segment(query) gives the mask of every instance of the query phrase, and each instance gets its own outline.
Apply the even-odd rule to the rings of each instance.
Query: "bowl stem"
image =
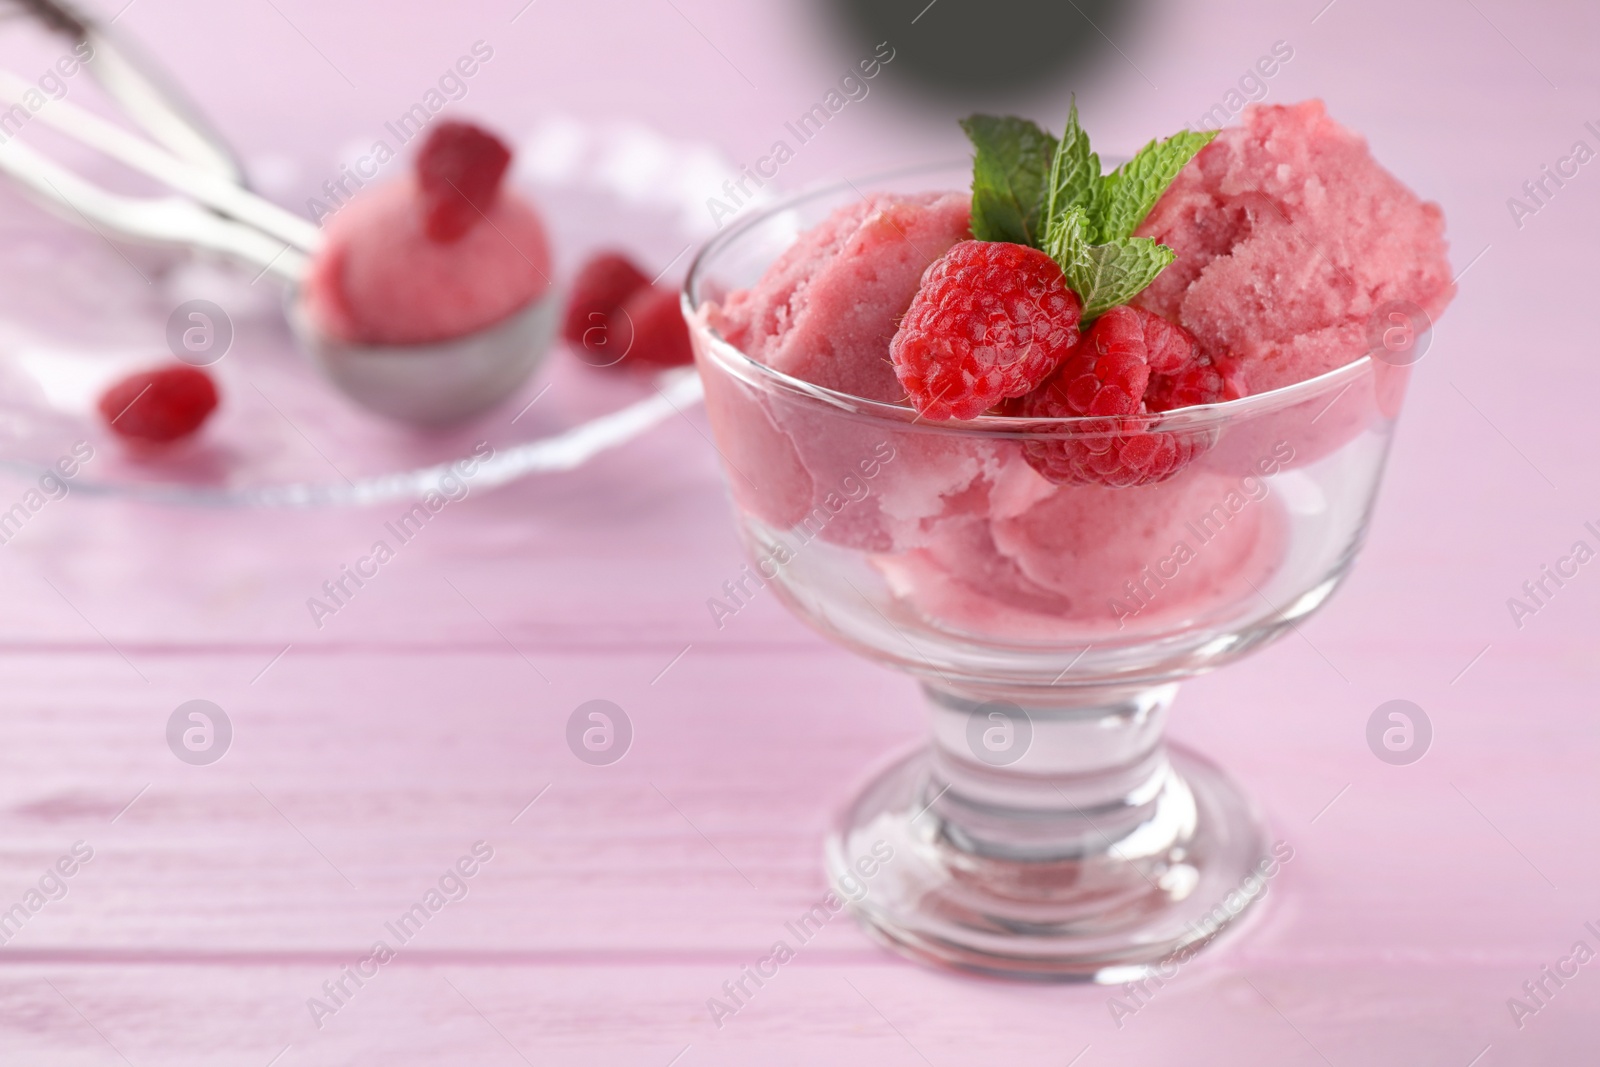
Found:
[[[1280,861],[1269,852],[1253,805],[1214,765],[1163,738],[1176,685],[975,692],[926,683],[932,725],[930,745],[878,775],[847,809],[828,845],[833,885],[871,932],[906,955],[963,969],[1017,977],[1112,980],[1166,965],[1210,940],[1264,892]]]

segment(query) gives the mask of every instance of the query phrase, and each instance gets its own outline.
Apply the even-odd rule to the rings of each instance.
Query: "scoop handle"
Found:
[[[254,226],[273,238],[313,253],[322,241],[318,226],[248,191],[229,178],[176,157],[127,130],[65,100],[53,100],[37,111],[37,118],[57,130],[199,201],[216,211]],[[7,70],[0,70],[0,105],[23,99],[31,85]]]
[[[112,193],[86,180],[13,138],[0,145],[0,172],[10,176],[47,207],[69,220],[94,230],[103,237],[113,234],[132,241],[210,250],[259,269],[260,276],[269,273],[297,285],[304,274],[309,257],[290,244],[254,228],[229,221],[182,197],[134,198]]]
[[[179,158],[241,185],[245,184],[244,169],[232,148],[200,109],[165,70],[132,41],[108,23],[95,18],[65,0],[13,0],[23,11],[50,31],[72,42],[88,45],[91,51],[85,66],[106,91],[141,128]]]

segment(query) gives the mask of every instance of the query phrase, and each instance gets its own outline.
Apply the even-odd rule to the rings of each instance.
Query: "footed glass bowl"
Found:
[[[987,416],[966,423],[928,423],[908,408],[854,398],[789,377],[752,360],[717,334],[713,304],[754,283],[799,234],[865,192],[965,188],[969,171],[945,166],[810,193],[731,226],[701,250],[684,292],[708,409],[743,540],[755,568],[794,613],[832,640],[920,681],[930,709],[930,743],[884,768],[845,808],[825,848],[832,881],[870,932],[909,957],[1009,977],[1123,979],[1205,944],[1262,895],[1278,865],[1252,803],[1215,764],[1163,739],[1168,711],[1181,679],[1226,664],[1279,636],[1322,604],[1349,570],[1363,539],[1408,371],[1354,351],[1350,364],[1316,379],[1240,400],[1133,419],[1027,419]],[[1028,461],[1069,455],[1091,465],[1137,438],[1193,457],[1163,482],[1130,486],[1053,484]]]

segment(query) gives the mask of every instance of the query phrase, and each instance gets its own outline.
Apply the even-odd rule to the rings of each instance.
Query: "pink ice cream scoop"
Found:
[[[330,221],[324,249],[313,262],[303,288],[307,309],[321,328],[344,341],[368,345],[412,345],[451,340],[494,325],[522,309],[549,290],[550,254],[542,223],[531,205],[515,195],[499,195],[474,227],[456,239],[444,243],[428,236],[423,195],[415,178],[408,175],[356,199]]]
[[[532,204],[501,186],[511,153],[496,137],[468,124],[447,121],[436,126],[419,153],[414,173],[363,193],[329,221],[323,246],[310,266],[293,319],[314,356],[337,385],[363,406],[411,423],[436,424],[466,419],[505,398],[529,376],[547,347],[558,310],[551,296],[551,257],[543,225]]]
[[[970,195],[955,193],[874,194],[835,211],[784,252],[754,287],[731,294],[721,307],[707,308],[710,321],[725,339],[754,358],[796,378],[865,399],[896,403],[905,395],[887,355],[888,346],[927,269],[956,243],[970,238]],[[769,456],[778,448],[790,453],[778,467],[790,475],[757,486],[735,485],[758,514],[779,527],[826,514],[825,507],[861,477],[861,464],[882,456],[882,436],[865,423],[847,428],[798,406],[766,411],[754,397],[721,396],[728,387],[717,382],[708,401],[723,424],[752,450]],[[848,546],[886,550],[920,543],[927,526],[986,473],[989,457],[972,456],[970,445],[912,434],[892,443],[897,457],[874,482],[874,493],[826,524],[825,539]]]
[[[1137,231],[1175,249],[1178,257],[1134,302],[1188,329],[1211,358],[1232,362],[1249,393],[1260,393],[1331,371],[1367,353],[1373,316],[1389,303],[1403,300],[1436,319],[1454,295],[1441,209],[1422,200],[1374,160],[1364,139],[1329,119],[1320,100],[1289,106],[1252,106],[1239,126],[1226,128],[1178,176]]]
[[[1222,610],[1251,596],[1281,562],[1285,537],[1281,508],[1259,476],[1234,477],[1191,468],[1170,481],[1129,491],[1098,486],[1053,486],[1024,463],[1011,463],[983,511],[965,521],[945,522],[926,548],[877,561],[893,586],[913,600],[922,613],[955,630],[1021,640],[1083,640],[1132,625],[1146,625]]]
[[[897,403],[905,394],[887,358],[888,346],[928,267],[958,241],[969,239],[970,196],[963,193],[926,193],[901,196],[875,194],[837,211],[804,235],[775,262],[755,287],[730,294],[715,323],[728,341],[763,363],[798,378],[862,398]]]

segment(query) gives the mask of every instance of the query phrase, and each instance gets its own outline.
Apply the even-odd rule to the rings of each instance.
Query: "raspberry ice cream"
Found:
[[[1394,384],[1376,373],[1332,397],[1294,395],[1235,426],[1205,410],[1331,372],[1367,354],[1369,318],[1388,301],[1409,301],[1436,317],[1453,295],[1440,215],[1375,163],[1362,140],[1335,125],[1317,103],[1250,110],[1243,125],[1219,135],[1183,133],[1143,149],[1133,165],[1103,176],[1073,113],[1060,140],[1037,130],[1002,144],[1025,120],[993,120],[968,128],[979,151],[972,194],[872,195],[833,211],[777,257],[757,284],[703,305],[695,333],[710,414],[738,507],[759,522],[758,539],[802,528],[837,547],[861,551],[915,618],[946,634],[1032,643],[1096,638],[1135,626],[1152,633],[1253,604],[1287,555],[1292,514],[1326,507],[1294,472],[1393,416]],[[798,381],[846,395],[818,403],[800,386],[769,389],[717,369],[716,336],[746,357]],[[1274,493],[1265,480],[1283,474],[1294,498]]]
[[[1135,299],[1139,305],[1190,330],[1205,352],[1234,360],[1249,392],[1259,393],[1314,377],[1347,363],[1367,351],[1369,320],[1384,303],[1405,299],[1437,318],[1454,294],[1439,206],[1422,201],[1374,160],[1363,139],[1329,119],[1320,100],[1294,106],[1250,106],[1241,125],[1225,129],[1177,178],[1137,231],[1175,249],[1178,258]]]
[[[499,186],[510,154],[490,136],[458,122],[438,127],[420,153],[416,173],[364,192],[329,221],[323,248],[313,262],[302,289],[306,307],[317,327],[345,342],[366,345],[415,345],[457,338],[494,325],[529,305],[548,290],[551,260],[544,227],[531,204]]]
[[[1203,613],[1235,602],[1265,581],[1280,559],[1284,539],[1282,514],[1258,476],[1233,477],[1197,473],[1136,492],[1093,486],[1053,486],[1024,463],[1013,463],[991,495],[986,513],[942,524],[928,547],[879,561],[892,583],[941,622],[972,632],[1023,640],[1092,638],[1099,632]]]
[[[897,403],[906,395],[885,355],[901,319],[917,292],[925,270],[959,241],[969,238],[969,196],[959,193],[895,197],[875,195],[834,213],[781,256],[756,287],[729,295],[716,322],[725,339],[754,358],[793,377],[866,399]]]
[[[866,399],[895,404],[906,396],[887,357],[888,346],[928,267],[969,234],[969,197],[962,193],[897,196],[877,194],[840,209],[805,234],[775,262],[756,287],[731,294],[723,304],[706,310],[725,339],[760,361],[797,378]],[[735,490],[767,521],[780,527],[796,522],[826,500],[880,440],[867,425],[845,431],[813,425],[803,411],[769,412],[708,382],[708,406],[727,416],[722,422],[740,441],[733,451],[769,457],[763,468],[785,472],[781,478],[735,479]],[[987,457],[974,456],[970,447],[950,448],[937,440],[904,439],[898,477],[881,481],[874,494],[828,527],[829,540],[883,551],[918,540],[923,521],[942,513],[945,498],[960,494],[979,477]]]

